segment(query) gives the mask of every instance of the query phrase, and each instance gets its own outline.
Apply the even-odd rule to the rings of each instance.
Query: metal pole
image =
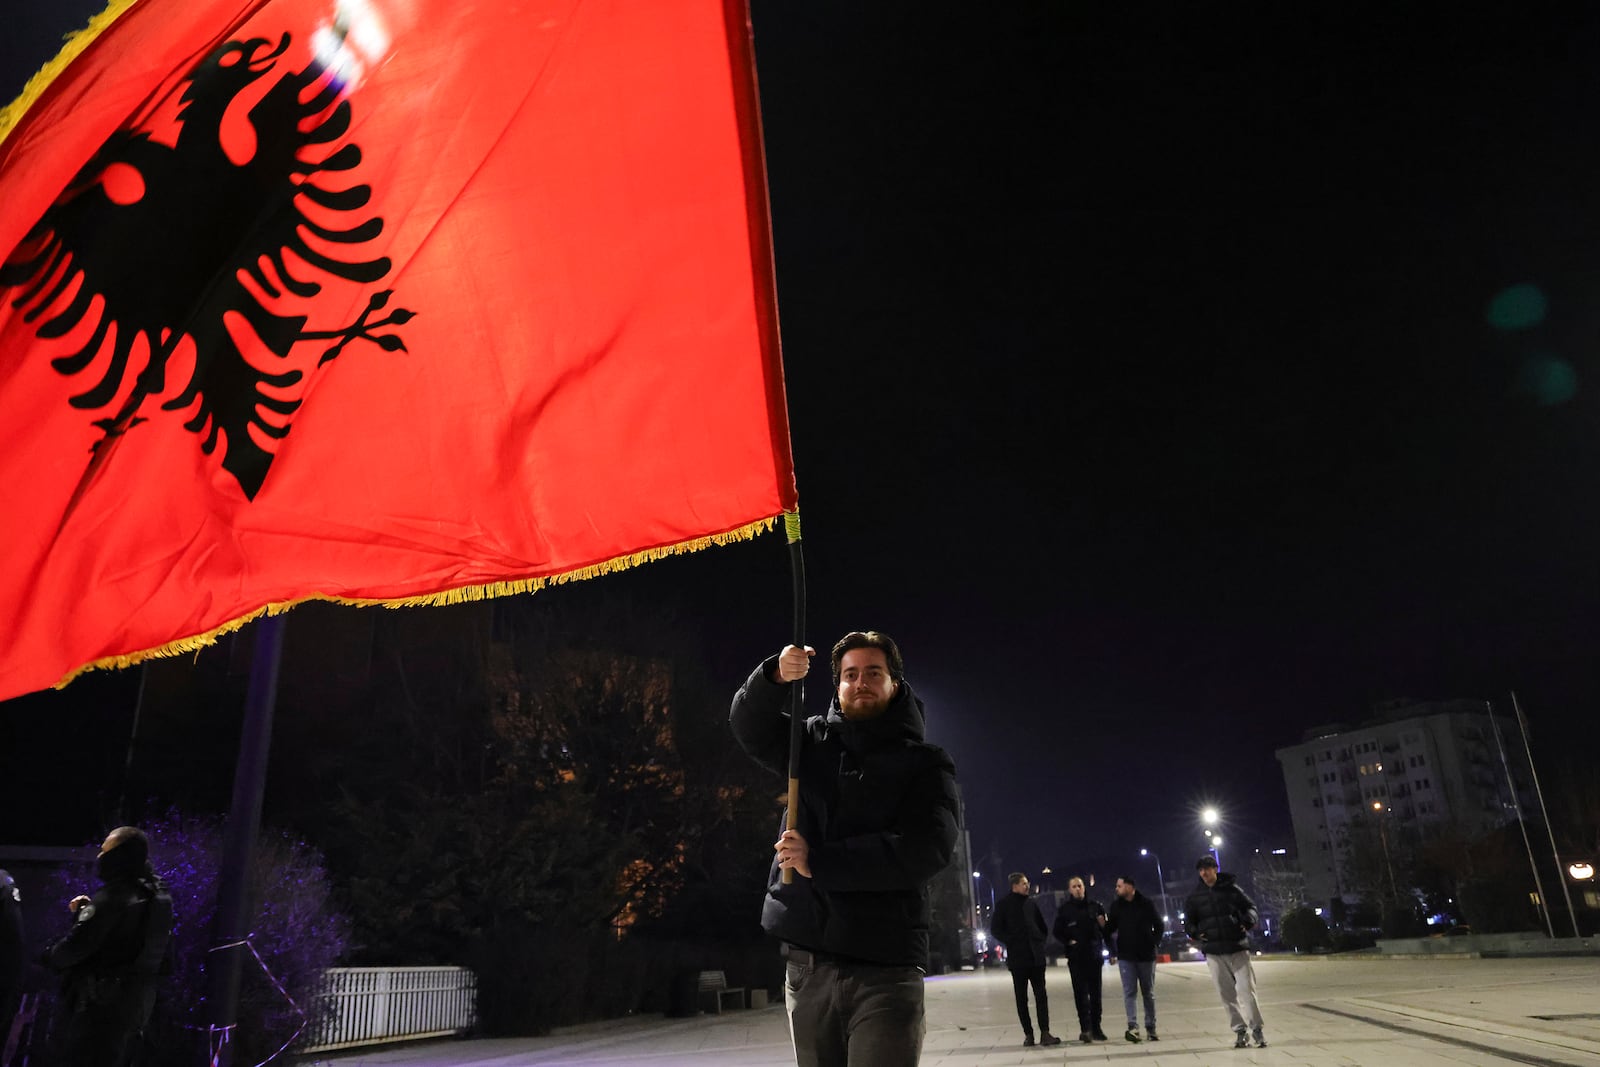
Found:
[[[249,937],[249,917],[246,913],[250,865],[262,808],[285,620],[284,616],[264,616],[257,622],[256,638],[233,787],[232,801],[226,821],[212,948],[205,965],[211,1011],[211,1066],[228,1067],[232,1063],[241,965],[246,950],[241,943]]]
[[[1524,742],[1530,772],[1551,845],[1553,857],[1558,875],[1558,881],[1562,888],[1572,924],[1574,937],[1582,937],[1576,917],[1575,909],[1559,855],[1553,831],[1534,764],[1526,719],[1520,708],[1515,692],[1511,691],[1511,697]],[[1514,780],[1511,787],[1515,790]]]
[[[1170,932],[1169,924],[1170,918],[1170,906],[1159,854],[1152,850],[1147,850],[1156,864],[1161,891],[1163,911],[1163,933]]]
[[[1550,937],[1555,938],[1547,900],[1531,847],[1531,843],[1521,809],[1516,787],[1497,721],[1490,701],[1485,701],[1492,729],[1511,793],[1513,809],[1521,830],[1535,883],[1541,911]]]
[[[804,720],[803,681],[791,685],[791,694],[787,805],[785,820],[785,829],[797,829],[800,813],[800,770]],[[793,614],[792,643],[797,647],[804,648],[805,612],[805,580],[799,514],[795,512],[784,514],[785,527],[791,565]],[[793,868],[783,868],[781,875],[782,884],[793,884]]]

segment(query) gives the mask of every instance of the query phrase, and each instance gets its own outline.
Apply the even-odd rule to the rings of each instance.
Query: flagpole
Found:
[[[213,944],[206,965],[211,1030],[208,1063],[213,1067],[230,1067],[233,1057],[241,963],[250,933],[247,906],[250,863],[261,815],[286,617],[267,615],[258,620],[255,643],[219,876],[217,906],[213,924]]]
[[[1529,767],[1537,798],[1549,837],[1558,877],[1569,912],[1575,937],[1582,937],[1578,924],[1572,899],[1558,851],[1553,829],[1548,816],[1548,811],[1543,797],[1542,790],[1533,761],[1528,726],[1514,690],[1510,694],[1523,739]]]
[[[787,804],[785,829],[795,829],[798,825],[800,806],[800,766],[804,721],[803,680],[791,685],[791,693]],[[792,596],[793,610],[792,643],[799,648],[805,648],[805,617],[806,603],[804,567],[799,514],[795,511],[784,514],[793,590]],[[791,867],[782,870],[782,884],[792,884],[795,874]]]
[[[1555,937],[1549,906],[1549,900],[1545,894],[1523,815],[1516,785],[1499,727],[1491,702],[1485,701],[1486,707],[1510,790],[1513,809],[1523,836],[1540,906],[1549,935],[1553,941]]]

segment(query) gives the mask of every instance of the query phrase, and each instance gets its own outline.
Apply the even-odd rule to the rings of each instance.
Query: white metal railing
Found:
[[[457,967],[354,967],[326,969],[322,997],[325,1013],[303,1052],[325,1051],[355,1046],[457,1034],[467,1031],[476,1023],[476,981],[472,971]]]

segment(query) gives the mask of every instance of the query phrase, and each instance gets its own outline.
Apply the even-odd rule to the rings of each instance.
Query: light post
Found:
[[[1219,847],[1221,843],[1221,837],[1211,828],[1220,825],[1221,815],[1217,808],[1209,806],[1200,811],[1201,822],[1205,825],[1204,834],[1208,841],[1208,847],[1217,863],[1219,871],[1222,868]]]
[[[1161,862],[1158,854],[1148,848],[1141,848],[1140,852],[1141,856],[1147,856],[1153,859],[1156,865],[1161,891],[1163,914],[1163,933],[1169,933],[1170,910]]]
[[[1386,865],[1392,900],[1398,902],[1398,894],[1387,840],[1384,814],[1387,810],[1383,802],[1374,800],[1371,807],[1376,814],[1380,834],[1380,838]]]
[[[994,888],[991,880],[988,884],[990,899],[990,915],[992,919],[995,903]],[[980,872],[974,870],[972,878],[981,880],[982,876]],[[975,895],[975,908],[976,906],[976,893]]]

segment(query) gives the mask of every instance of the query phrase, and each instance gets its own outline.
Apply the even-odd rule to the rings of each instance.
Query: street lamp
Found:
[[[1216,862],[1219,870],[1221,869],[1220,852],[1220,847],[1223,842],[1222,837],[1209,829],[1205,829],[1204,833],[1208,840],[1208,848]]]
[[[1383,803],[1375,800],[1372,804],[1372,809],[1377,815],[1377,820],[1380,832],[1380,837],[1386,864],[1392,899],[1397,902],[1399,898],[1396,887],[1392,863],[1386,836],[1386,821],[1383,816],[1387,809]]]
[[[1569,865],[1568,872],[1574,880],[1585,881],[1595,878],[1595,866],[1587,861],[1578,861]]]
[[[1167,897],[1166,886],[1159,857],[1154,851],[1142,847],[1140,851],[1141,856],[1147,856],[1155,860],[1161,890],[1163,913],[1163,933],[1168,932],[1168,924],[1170,920],[1170,908]]]
[[[990,912],[991,920],[993,913],[995,904],[994,889],[992,880],[988,884],[991,905]],[[980,872],[974,870],[972,878],[981,880],[982,876]]]

